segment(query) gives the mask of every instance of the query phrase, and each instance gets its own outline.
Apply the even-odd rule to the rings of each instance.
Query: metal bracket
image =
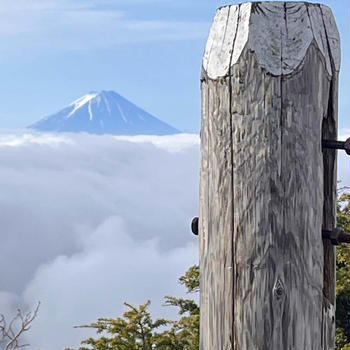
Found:
[[[191,223],[191,228],[192,232],[194,235],[198,235],[198,223],[199,219],[198,217],[194,217]]]
[[[332,149],[340,149],[345,150],[345,151],[349,156],[350,154],[350,138],[349,138],[345,141],[327,140],[322,140],[322,146],[323,148]]]
[[[342,243],[350,243],[350,235],[343,230],[342,228],[337,227],[332,230],[322,230],[322,238],[325,239],[329,239],[333,245],[338,245]]]

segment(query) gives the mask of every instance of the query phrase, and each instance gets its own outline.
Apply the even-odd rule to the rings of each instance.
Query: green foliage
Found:
[[[347,338],[344,334],[344,332],[342,328],[341,327],[337,327],[336,330],[336,349],[339,350],[350,350],[350,343],[349,343]]]
[[[184,276],[179,277],[179,282],[184,285],[187,288],[188,292],[199,292],[199,267],[198,265],[194,265],[187,270]]]
[[[148,310],[151,301],[137,307],[127,303],[124,303],[128,310],[120,318],[99,318],[97,322],[77,327],[78,328],[95,328],[98,338],[90,338],[83,340],[78,350],[199,350],[199,307],[194,300],[167,296],[165,305],[178,307],[180,319],[176,321],[161,319],[153,320]],[[193,266],[188,270],[184,276],[180,277],[179,282],[185,286],[189,292],[198,292],[199,288],[199,266]],[[159,332],[159,328],[167,328]]]
[[[81,342],[82,346],[78,349],[83,350],[105,350],[109,349],[128,350],[153,350],[153,344],[157,342],[158,334],[154,331],[162,326],[167,325],[169,322],[163,319],[152,320],[151,316],[147,309],[150,304],[150,300],[137,308],[128,303],[124,303],[129,309],[124,313],[122,318],[99,318],[97,322],[87,325],[79,326],[79,328],[94,328],[98,334],[102,335],[98,338],[89,338]]]
[[[337,270],[336,279],[337,277],[336,294],[337,298],[336,303],[336,324],[337,328],[336,333],[336,350],[350,350],[350,247],[346,243],[337,248]],[[339,198],[337,206],[337,224],[348,232],[350,232],[350,193],[344,193]]]
[[[200,311],[199,307],[194,300],[190,299],[176,298],[177,297],[165,296],[166,301],[165,305],[175,306],[179,308],[179,315],[183,316],[179,320],[172,323],[171,332],[175,335],[176,341],[176,347],[170,349],[199,350],[199,329]],[[199,291],[199,266],[196,265],[189,268],[185,275],[179,278],[179,282],[187,288],[188,293],[195,293]]]

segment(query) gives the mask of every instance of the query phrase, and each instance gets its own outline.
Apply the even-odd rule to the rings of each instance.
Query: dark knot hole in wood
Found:
[[[282,280],[279,278],[278,278],[275,283],[273,290],[273,292],[277,300],[281,299],[285,293],[285,289]]]

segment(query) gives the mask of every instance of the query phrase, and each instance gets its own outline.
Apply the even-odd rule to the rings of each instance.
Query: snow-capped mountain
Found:
[[[110,134],[127,135],[150,134],[156,135],[173,134],[179,133],[180,131],[153,116],[126,99],[114,91],[102,91],[100,92],[92,92],[76,100],[55,114],[48,116],[29,126],[30,128],[42,131],[77,132],[86,132],[96,134]]]

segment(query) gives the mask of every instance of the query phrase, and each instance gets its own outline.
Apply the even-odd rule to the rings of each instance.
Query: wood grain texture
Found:
[[[216,30],[211,30],[204,55],[203,60],[203,65],[207,67],[208,73],[212,76],[224,76],[229,69],[230,65],[234,41],[236,36],[238,17],[238,12],[239,6],[227,6],[219,9],[214,19],[213,28]]]
[[[325,5],[297,2],[255,2],[221,7],[217,12],[212,25],[203,58],[203,66],[209,78],[214,79],[227,76],[232,65],[236,64],[246,45],[256,54],[259,65],[275,76],[291,74],[304,61],[306,53],[312,42],[316,41],[316,45],[325,59],[328,73],[332,75],[330,60],[330,55],[337,71],[339,71],[340,65],[339,34],[331,10]]]
[[[339,40],[335,37],[331,46],[328,33],[337,33],[330,12],[324,20],[325,9],[318,4],[279,3],[253,3],[231,6],[229,10],[220,9],[221,17],[214,22],[203,62],[202,79],[202,101],[200,211],[199,232],[200,244],[201,294],[200,350],[334,350],[334,249],[321,239],[322,225],[332,226],[335,222],[335,187],[336,161],[334,151],[322,152],[321,141],[323,136],[336,137],[337,99]],[[230,30],[222,27],[224,12]],[[263,48],[262,42],[272,42]],[[225,57],[212,61],[211,57]],[[227,54],[231,61],[227,65]]]

